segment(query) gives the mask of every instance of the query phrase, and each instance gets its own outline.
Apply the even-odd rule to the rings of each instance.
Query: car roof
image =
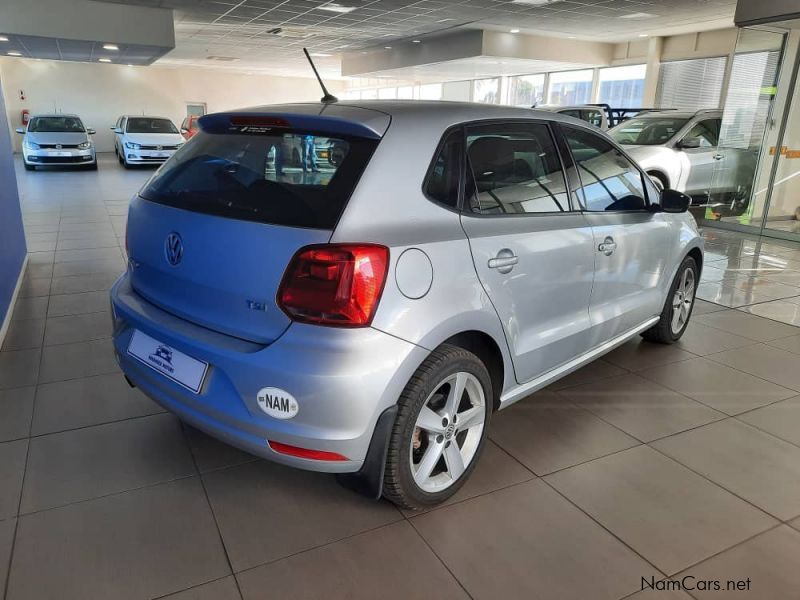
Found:
[[[315,116],[346,120],[382,134],[377,117],[387,118],[400,122],[417,120],[423,118],[428,126],[437,126],[443,129],[464,122],[497,119],[538,119],[562,122],[585,127],[586,122],[558,113],[521,107],[449,101],[405,100],[346,100],[333,103],[295,103],[257,106],[218,113],[216,115],[235,114],[292,115]]]
[[[149,115],[130,114],[124,114],[119,118],[136,118],[155,119],[172,120],[168,117],[158,116]]]

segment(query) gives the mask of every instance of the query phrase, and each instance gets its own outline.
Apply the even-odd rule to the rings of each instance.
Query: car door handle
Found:
[[[489,259],[488,264],[488,268],[497,269],[499,272],[504,274],[510,272],[518,262],[518,257],[509,249],[501,249],[495,258]]]
[[[612,237],[607,236],[604,240],[598,247],[598,251],[603,252],[606,256],[610,256],[616,249],[617,245]]]
[[[712,158],[717,161],[725,159],[724,158],[724,154],[716,153],[718,154],[714,154]]]

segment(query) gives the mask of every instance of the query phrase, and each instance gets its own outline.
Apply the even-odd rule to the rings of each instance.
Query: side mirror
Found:
[[[671,189],[667,189],[662,192],[660,205],[663,212],[670,213],[682,213],[687,211],[691,203],[691,198],[687,195],[681,192]]]
[[[24,134],[26,133],[26,129],[23,127],[20,127],[16,128],[16,133],[20,134]]]
[[[689,137],[684,139],[679,143],[679,147],[685,149],[695,149],[701,147],[701,139],[697,137]]]
[[[90,135],[94,135],[96,133],[95,129],[89,128],[85,131]]]
[[[122,134],[123,132],[121,128],[119,127],[113,127],[112,130],[117,134]]]
[[[185,135],[189,133],[189,130],[186,128],[182,127],[181,129],[180,127],[180,133],[183,135]]]

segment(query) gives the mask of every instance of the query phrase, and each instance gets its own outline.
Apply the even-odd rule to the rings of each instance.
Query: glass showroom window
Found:
[[[397,88],[397,99],[414,99],[414,86],[402,86]]]
[[[546,74],[537,74],[535,75],[521,76],[511,77],[509,81],[510,90],[509,93],[509,104],[516,106],[532,107],[544,103]]]
[[[613,107],[623,108],[642,107],[643,99],[646,65],[642,64],[599,69],[599,89],[598,102],[608,104]]]
[[[424,100],[440,100],[442,96],[442,84],[425,84],[419,86],[419,99]]]
[[[489,79],[473,80],[473,102],[492,104],[498,104],[500,99],[500,78],[493,78]]]
[[[382,88],[378,90],[378,99],[395,99],[397,90],[393,87],[388,88]]]
[[[356,100],[361,98],[361,94],[360,90],[347,90],[342,93],[342,98],[348,100],[356,99]]]
[[[376,99],[378,98],[378,90],[374,89],[367,90],[361,90],[361,99],[367,100]]]
[[[690,110],[696,110],[712,108],[719,108],[727,57],[718,57],[717,58],[697,59],[661,63],[656,99],[656,106],[663,108],[672,108]]]
[[[585,104],[591,102],[593,75],[593,69],[587,69],[585,70],[551,73],[548,94],[548,103],[559,105],[572,105]]]

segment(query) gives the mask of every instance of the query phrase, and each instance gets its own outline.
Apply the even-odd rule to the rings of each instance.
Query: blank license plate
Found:
[[[199,393],[208,369],[208,363],[193,358],[135,329],[127,350],[130,355],[151,368],[195,393]]]
[[[61,152],[55,151],[57,152],[49,152],[50,157],[51,156],[64,157],[72,156],[70,152]]]

